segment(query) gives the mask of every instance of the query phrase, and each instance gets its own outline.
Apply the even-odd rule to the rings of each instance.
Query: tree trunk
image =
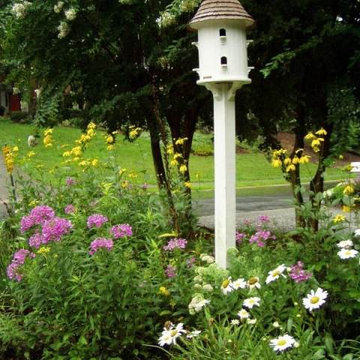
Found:
[[[312,204],[313,211],[316,213],[320,212],[321,202],[316,201],[316,194],[324,192],[324,174],[326,170],[325,159],[329,155],[330,149],[330,141],[331,129],[327,129],[327,135],[324,139],[324,141],[321,147],[319,156],[318,165],[316,172],[313,178],[310,183],[310,200]],[[319,223],[318,219],[311,219],[311,226],[314,231],[318,231],[319,227]]]
[[[160,114],[159,95],[158,88],[155,76],[152,76],[152,89],[153,111],[153,117],[155,124],[154,123],[153,133],[150,132],[152,153],[159,189],[165,189],[167,197],[168,207],[174,230],[178,233],[180,233],[179,222],[179,217],[175,205],[171,189],[169,176],[170,172],[168,158],[166,150],[162,155],[160,144],[160,137],[166,149],[167,143],[166,129]]]
[[[296,166],[296,170],[291,173],[290,179],[293,195],[296,202],[295,215],[295,219],[297,227],[305,227],[305,220],[300,211],[300,206],[304,204],[304,200],[301,191],[301,186],[300,167],[298,163]],[[292,152],[290,156],[291,160],[294,156],[301,155],[297,151],[300,149],[304,149],[305,125],[305,114],[304,107],[300,105],[297,110],[297,126],[295,129],[295,139],[294,146]]]

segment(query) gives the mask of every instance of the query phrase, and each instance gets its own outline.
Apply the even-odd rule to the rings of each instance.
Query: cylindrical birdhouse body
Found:
[[[198,11],[190,23],[190,27],[198,31],[198,42],[194,44],[198,47],[199,53],[199,68],[195,69],[199,75],[198,85],[205,85],[212,83],[220,83],[227,82],[243,84],[250,83],[248,72],[246,28],[252,25],[254,21],[237,0],[204,0],[201,5]]]
[[[249,83],[248,72],[246,31],[244,26],[241,22],[230,20],[212,20],[214,21],[203,23],[199,23],[198,32],[199,66],[198,72],[199,76],[198,85],[211,82],[234,82]]]

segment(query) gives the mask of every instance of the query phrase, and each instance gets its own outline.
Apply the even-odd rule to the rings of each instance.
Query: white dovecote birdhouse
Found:
[[[215,183],[215,258],[218,265],[224,268],[228,265],[227,253],[230,248],[235,247],[236,219],[236,159],[235,114],[235,92],[243,85],[251,82],[248,76],[246,29],[255,22],[237,0],[203,0],[197,12],[189,24],[191,28],[198,30],[198,41],[199,59],[200,67],[196,70],[200,77],[197,83],[204,86],[213,93],[214,103],[214,161]]]
[[[191,21],[189,25],[192,29],[198,30],[198,42],[194,44],[198,47],[199,55],[199,69],[195,69],[199,75],[198,85],[204,85],[211,83],[228,82],[244,84],[251,82],[248,76],[249,69],[248,67],[247,50],[246,29],[254,24],[254,20],[244,9],[238,0],[203,0],[197,12]]]

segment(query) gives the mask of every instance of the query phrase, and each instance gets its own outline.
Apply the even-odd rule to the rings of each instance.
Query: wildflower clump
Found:
[[[7,274],[8,278],[12,280],[14,279],[19,282],[20,281],[21,281],[23,276],[20,271],[20,267],[25,264],[25,261],[27,257],[31,258],[35,257],[35,254],[25,249],[21,249],[17,251],[16,251],[13,257],[12,261],[7,268]]]
[[[304,265],[303,262],[299,261],[294,265],[292,265],[290,271],[289,275],[291,279],[292,279],[297,283],[303,282],[311,278],[312,274],[308,272],[306,272],[303,268]]]
[[[112,227],[110,231],[114,238],[115,239],[123,238],[125,237],[129,237],[133,235],[132,227],[128,224],[120,224]]]
[[[322,145],[325,140],[325,136],[327,135],[327,131],[325,129],[321,128],[321,129],[315,132],[316,133],[310,132],[305,136],[305,140],[309,142],[311,147],[315,153],[316,153],[320,152]]]
[[[93,228],[94,227],[99,228],[105,223],[108,221],[108,218],[105,216],[101,214],[94,214],[90,216],[89,216],[87,220],[87,225],[89,229]]]
[[[95,240],[91,242],[90,247],[89,255],[93,255],[100,249],[105,249],[109,251],[111,251],[113,247],[114,244],[112,239],[102,238],[96,238]]]
[[[282,168],[286,173],[291,172],[296,170],[296,166],[300,164],[305,164],[309,162],[310,160],[310,156],[304,154],[304,149],[297,149],[293,155],[289,156],[287,154],[287,150],[283,149],[279,149],[272,152],[272,159],[271,163],[273,167],[278,168]]]
[[[187,244],[187,240],[182,238],[174,238],[170,240],[169,240],[168,244],[163,247],[164,250],[167,251],[172,251],[176,249],[185,249],[185,248]]]
[[[54,218],[55,216],[55,212],[51,207],[44,205],[40,205],[42,206],[37,206],[31,210],[30,214],[21,218],[21,225],[20,229],[22,233],[23,233],[31,228],[36,225],[41,225],[45,223],[45,222]]]
[[[53,139],[52,135],[53,133],[53,129],[46,129],[44,132],[44,136],[43,141],[44,145],[46,148],[54,146],[53,145]]]
[[[2,147],[2,152],[6,169],[9,174],[12,174],[13,170],[14,170],[15,158],[17,154],[18,150],[18,147],[13,147],[13,148],[7,145],[6,145]]]
[[[134,140],[138,138],[141,134],[142,130],[140,127],[136,127],[133,125],[129,127],[129,138],[130,140]]]
[[[12,8],[11,11],[17,19],[21,19],[25,17],[28,9],[32,4],[31,2],[27,1],[20,1],[22,2],[15,3]]]

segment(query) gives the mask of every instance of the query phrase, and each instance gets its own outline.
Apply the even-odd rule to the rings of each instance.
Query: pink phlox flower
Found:
[[[14,279],[17,281],[21,281],[23,276],[19,271],[18,269],[24,264],[27,257],[34,258],[35,254],[25,249],[21,249],[14,253],[12,261],[7,268],[7,274],[8,278],[12,280]]]
[[[95,240],[91,242],[90,247],[89,255],[94,255],[99,249],[103,249],[102,248],[107,250],[110,251],[113,249],[113,241],[112,239],[102,238],[96,238]]]
[[[259,219],[258,219],[260,223],[266,223],[270,221],[270,220],[269,216],[265,215],[263,215],[259,216]]]
[[[265,241],[269,239],[275,239],[277,238],[273,235],[271,233],[269,230],[265,230],[259,229],[255,234],[251,236],[249,242],[251,243],[255,243],[260,247],[264,247],[265,245]]]
[[[57,217],[54,218],[45,222],[42,227],[42,243],[45,244],[52,241],[60,241],[62,236],[66,234],[70,231],[72,227],[72,223],[69,220]]]
[[[239,244],[241,244],[243,240],[246,236],[246,234],[244,233],[236,232],[236,242]]]
[[[114,238],[117,239],[125,237],[129,237],[133,235],[132,228],[129,224],[120,224],[112,227],[110,231]]]
[[[43,239],[42,234],[37,231],[36,233],[29,238],[29,246],[37,248],[39,248],[43,242]]]
[[[99,228],[105,223],[108,221],[108,218],[100,214],[94,214],[90,216],[89,216],[87,220],[87,225],[89,229],[93,228],[94,227]]]
[[[75,207],[74,205],[70,204],[66,206],[64,210],[65,214],[71,214],[75,213],[76,208]]]
[[[45,205],[41,205],[34,208],[33,208],[28,216],[24,216],[21,220],[21,232],[23,233],[28,230],[32,227],[36,225],[40,225],[44,223],[46,221],[51,219],[55,217],[55,213],[53,209],[50,207]]]
[[[299,283],[308,280],[312,275],[311,273],[307,272],[303,269],[304,264],[300,261],[298,261],[296,265],[291,266],[291,269],[289,275],[296,283]]]
[[[177,248],[179,249],[183,249],[185,248],[187,244],[187,240],[182,238],[174,238],[170,240],[169,240],[168,244],[163,247],[164,250],[167,251],[172,251]]]
[[[172,266],[173,265],[168,265],[166,269],[165,268],[165,273],[168,278],[174,278],[176,275],[176,267]]]

